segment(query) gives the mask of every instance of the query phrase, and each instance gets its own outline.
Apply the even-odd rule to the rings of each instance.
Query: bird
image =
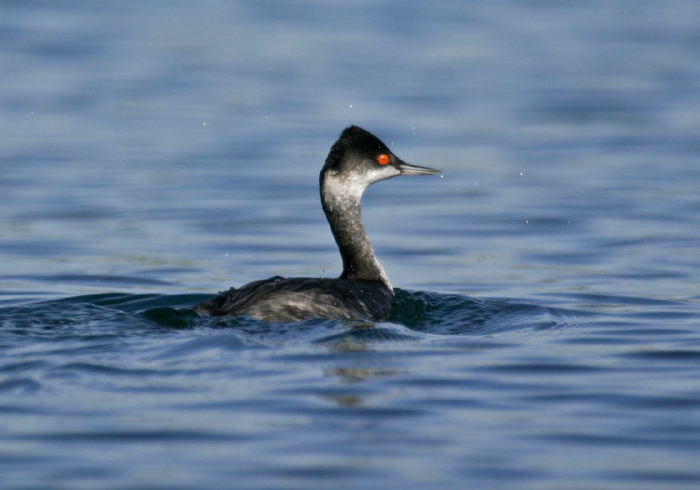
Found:
[[[383,321],[389,317],[394,303],[394,290],[384,270],[375,255],[361,218],[361,199],[368,186],[379,181],[402,175],[423,175],[440,174],[439,170],[407,163],[399,158],[378,137],[355,125],[345,128],[330,150],[319,176],[321,204],[342,258],[343,270],[339,278],[303,277],[286,278],[279,276],[252,282],[238,288],[231,288],[198,305],[196,309],[199,313],[212,316],[246,316],[273,323],[291,323],[314,318]]]

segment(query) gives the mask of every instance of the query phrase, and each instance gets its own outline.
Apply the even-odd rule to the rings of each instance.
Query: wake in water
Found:
[[[7,334],[8,329],[26,334],[42,332],[42,336],[60,331],[67,335],[94,334],[133,335],[135,330],[208,328],[217,329],[232,329],[255,343],[294,341],[299,342],[336,342],[352,340],[360,342],[433,340],[453,336],[491,335],[502,332],[532,329],[565,328],[592,321],[593,313],[540,306],[522,301],[503,299],[479,299],[463,295],[401,290],[397,288],[395,305],[387,322],[376,322],[353,320],[324,320],[314,319],[288,324],[270,323],[242,316],[215,318],[198,314],[193,308],[208,296],[200,295],[138,295],[113,293],[79,296],[0,309],[0,318]]]

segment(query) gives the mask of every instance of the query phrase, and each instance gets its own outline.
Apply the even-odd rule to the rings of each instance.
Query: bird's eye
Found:
[[[389,161],[391,160],[388,154],[382,153],[384,154],[380,154],[377,158],[377,162],[381,165],[386,165],[391,162]]]

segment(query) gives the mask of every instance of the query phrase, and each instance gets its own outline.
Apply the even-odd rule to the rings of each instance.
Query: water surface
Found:
[[[0,133],[0,350],[0,470],[5,488],[465,488],[692,488],[700,484],[700,271],[699,60],[696,2],[589,2],[576,6],[544,2],[356,2],[352,4],[205,1],[192,4],[154,0],[138,3],[10,2],[0,8]],[[393,317],[382,323],[313,320],[291,325],[268,324],[247,318],[214,319],[196,314],[192,307],[217,291],[274,275],[324,277],[339,274],[340,260],[318,202],[317,174],[333,140],[350,123],[377,133],[403,160],[442,169],[443,177],[396,178],[368,189],[362,211],[376,251],[398,293]]]

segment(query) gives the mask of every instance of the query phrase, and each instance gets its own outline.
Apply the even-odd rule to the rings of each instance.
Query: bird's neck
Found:
[[[389,290],[393,290],[390,281],[376,257],[362,222],[361,213],[361,198],[366,186],[351,179],[342,179],[335,175],[324,175],[321,180],[321,197],[323,208],[342,257],[343,265],[343,271],[341,278],[357,280],[379,281],[385,285]]]

